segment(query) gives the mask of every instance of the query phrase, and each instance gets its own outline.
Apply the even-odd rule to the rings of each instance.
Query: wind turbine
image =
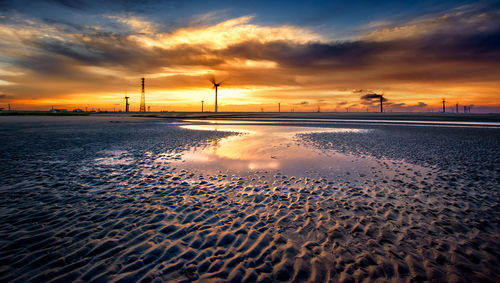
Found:
[[[130,97],[127,96],[127,93],[125,96],[125,112],[129,112],[129,105],[130,105],[128,101]]]
[[[382,94],[380,96],[380,112],[383,113],[383,98],[384,100],[383,96],[384,94],[382,91]]]
[[[213,75],[210,79],[210,80],[212,83],[215,90],[215,111],[217,114],[218,110],[218,102],[217,104],[218,98],[218,88],[222,83],[222,81],[217,82],[214,76]]]

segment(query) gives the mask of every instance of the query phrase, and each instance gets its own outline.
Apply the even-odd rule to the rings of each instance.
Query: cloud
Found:
[[[202,46],[216,50],[223,49],[235,44],[246,41],[258,41],[262,43],[279,40],[290,42],[304,43],[321,40],[321,36],[307,29],[299,27],[283,25],[274,27],[268,26],[261,26],[249,23],[255,17],[250,15],[227,20],[221,22],[214,25],[206,26],[197,26],[180,28],[170,33],[158,33],[153,23],[136,17],[126,16],[107,16],[119,22],[128,25],[132,31],[139,34],[131,35],[131,38],[146,47],[155,47],[165,49],[171,49],[180,46],[191,45]]]
[[[301,106],[309,105],[309,102],[307,101],[302,101],[298,103],[293,104],[296,105],[303,105]]]
[[[256,98],[272,100],[278,95],[291,100],[291,104],[306,105],[304,97],[327,104],[339,101],[346,104],[358,101],[360,94],[383,89],[392,102],[414,105],[432,98],[435,93],[441,96],[443,92],[457,96],[472,90],[491,100],[499,94],[496,88],[500,74],[500,18],[497,10],[479,12],[472,10],[451,13],[437,17],[422,18],[398,24],[387,22],[372,26],[373,30],[363,35],[343,41],[330,40],[308,28],[286,25],[268,26],[254,23],[256,17],[251,15],[212,22],[218,19],[211,16],[194,24],[170,30],[163,25],[139,14],[115,13],[94,15],[95,21],[82,24],[69,19],[29,18],[20,15],[0,21],[0,55],[7,64],[3,69],[18,73],[18,75],[0,73],[0,79],[11,84],[0,85],[0,90],[20,99],[113,91],[122,91],[123,86],[134,85],[138,77],[147,76],[150,89],[157,91],[169,89],[190,91],[194,89],[207,87],[206,75],[214,73],[231,79],[229,87],[251,92]],[[74,1],[60,1],[60,5],[75,10],[92,8],[81,7]],[[362,103],[369,105],[374,98],[365,97]],[[134,5],[127,1],[120,1],[119,5]]]
[[[6,102],[10,101],[13,97],[10,95],[2,93],[0,93],[0,102]]]

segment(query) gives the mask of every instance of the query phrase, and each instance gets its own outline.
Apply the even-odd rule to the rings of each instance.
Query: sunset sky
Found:
[[[437,111],[444,97],[450,105],[473,105],[473,112],[500,112],[500,1],[494,1],[257,1],[96,1],[92,0],[12,1],[0,0],[0,108],[24,109],[47,110],[52,107],[72,109],[77,108],[123,110],[125,92],[131,97],[131,110],[138,111],[140,99],[140,77],[146,77],[146,104],[154,111],[199,111],[203,99],[206,109],[213,111],[214,95],[209,78],[213,75],[224,82],[219,90],[219,111],[276,111],[279,102],[283,111],[316,111],[319,106],[322,111],[377,111],[376,100],[362,100],[363,94],[384,93],[387,111]]]

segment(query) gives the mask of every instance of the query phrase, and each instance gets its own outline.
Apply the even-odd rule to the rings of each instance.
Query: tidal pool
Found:
[[[182,169],[197,170],[204,173],[225,173],[241,175],[247,175],[260,172],[278,172],[282,174],[300,177],[324,177],[330,179],[358,180],[360,176],[392,177],[401,172],[392,171],[390,163],[395,163],[411,170],[429,170],[402,161],[384,160],[377,159],[367,156],[359,156],[349,155],[330,150],[321,150],[303,141],[298,135],[319,132],[346,133],[362,135],[374,130],[370,129],[336,128],[277,125],[255,122],[251,124],[247,121],[230,121],[210,120],[206,121],[188,120],[185,125],[180,125],[183,129],[214,131],[229,131],[237,134],[215,141],[207,145],[195,147],[179,153],[179,158],[170,162],[173,167]]]

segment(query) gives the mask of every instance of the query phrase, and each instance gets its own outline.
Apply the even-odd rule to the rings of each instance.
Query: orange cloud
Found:
[[[365,34],[347,41],[336,42],[308,29],[289,25],[267,26],[252,23],[253,16],[240,17],[209,25],[205,24],[179,28],[165,33],[158,24],[141,18],[121,15],[107,15],[103,17],[123,27],[122,32],[111,30],[105,26],[83,26],[67,29],[56,23],[39,22],[17,18],[0,24],[0,50],[5,61],[0,72],[0,93],[7,95],[3,100],[29,108],[46,108],[54,103],[61,107],[96,104],[101,108],[111,109],[121,104],[126,90],[131,97],[132,105],[139,103],[139,78],[146,76],[147,103],[155,110],[198,110],[201,99],[212,104],[213,91],[206,75],[213,74],[226,81],[220,89],[220,103],[224,111],[239,110],[258,111],[262,108],[273,109],[278,102],[300,111],[311,111],[320,107],[325,110],[342,110],[348,107],[363,110],[371,106],[360,100],[363,93],[352,92],[353,89],[383,90],[389,100],[388,109],[398,110],[437,107],[443,97],[460,103],[499,107],[500,50],[498,43],[500,32],[500,22],[494,13],[459,12],[443,16],[413,20],[397,25],[393,23],[372,23]]]

